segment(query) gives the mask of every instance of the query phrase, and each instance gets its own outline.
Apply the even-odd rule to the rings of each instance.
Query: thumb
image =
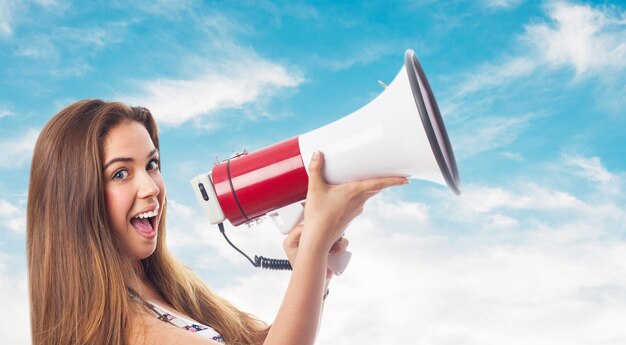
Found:
[[[325,184],[322,175],[322,171],[324,163],[324,159],[323,154],[319,151],[314,151],[311,160],[308,167],[309,183],[309,188]]]

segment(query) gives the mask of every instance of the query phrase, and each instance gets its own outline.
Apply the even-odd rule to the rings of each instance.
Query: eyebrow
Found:
[[[119,157],[117,158],[112,159],[104,165],[103,170],[104,171],[112,164],[118,162],[131,162],[135,160],[133,158],[125,157]],[[148,158],[152,157],[158,151],[155,147],[147,156]]]

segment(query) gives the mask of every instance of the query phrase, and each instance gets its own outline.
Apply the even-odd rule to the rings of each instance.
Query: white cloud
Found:
[[[502,9],[507,9],[514,8],[520,5],[522,1],[523,0],[483,0],[482,2],[487,8]]]
[[[237,109],[265,102],[282,90],[296,87],[304,81],[300,72],[259,57],[253,52],[241,51],[234,59],[206,60],[197,75],[188,79],[160,79],[142,82],[140,95],[130,98],[130,102],[148,107],[153,113],[160,123],[175,126],[191,120],[205,120],[221,109]]]
[[[483,152],[506,146],[512,144],[523,132],[529,123],[534,117],[534,115],[524,115],[516,117],[479,117],[474,120],[466,122],[464,126],[471,126],[471,129],[463,130],[455,140],[455,155],[461,159],[465,159]]]
[[[536,67],[536,62],[532,59],[528,57],[514,57],[498,65],[488,64],[479,68],[477,72],[474,72],[468,75],[465,82],[460,85],[455,96],[460,97],[488,88],[492,88],[509,82],[518,78],[530,74]]]
[[[388,194],[385,193],[377,197],[368,205],[378,217],[392,221],[411,222],[414,224],[426,224],[429,219],[429,206],[425,204],[416,202],[402,201],[393,200]]]
[[[518,193],[497,187],[470,185],[464,186],[462,195],[458,198],[452,201],[450,207],[454,212],[451,216],[457,218],[472,218],[493,212],[500,212],[504,210],[548,210],[573,208],[583,206],[582,202],[571,195],[561,192],[547,189],[534,185],[528,185],[524,187],[522,192]]]
[[[100,48],[123,41],[123,37],[128,24],[129,23],[121,21],[123,22],[117,22],[109,23],[101,27],[97,26],[86,28],[61,28],[58,33],[56,33],[59,42],[64,41],[70,41],[75,44]]]
[[[555,224],[564,220],[594,221],[605,225],[598,228],[598,232],[602,229],[612,232],[621,228],[621,224],[626,224],[626,211],[612,200],[610,195],[600,194],[605,199],[584,200],[570,193],[546,187],[533,183],[522,183],[513,190],[504,189],[500,187],[469,185],[464,186],[462,195],[440,206],[442,212],[452,219],[474,225],[504,221],[510,225],[519,224],[536,226],[536,222]],[[448,194],[437,191],[440,198]],[[602,186],[597,186],[597,190],[601,190]]]
[[[499,155],[502,157],[509,160],[516,161],[523,161],[524,159],[524,158],[520,153],[516,152],[503,152]]]
[[[389,42],[385,43],[372,44],[369,41],[368,44],[362,47],[358,47],[357,49],[350,49],[347,53],[343,51],[337,51],[343,54],[340,58],[332,59],[319,57],[313,60],[315,64],[329,69],[332,71],[339,71],[348,69],[356,65],[366,65],[376,61],[384,57],[397,52],[395,47],[397,44]],[[385,82],[392,82],[390,80]]]
[[[4,109],[0,108],[0,118],[8,116],[11,116],[15,114],[11,111],[7,109]]]
[[[518,39],[520,48],[518,52],[501,58],[501,61],[487,64],[463,78],[463,82],[459,83],[455,97],[461,98],[478,91],[495,88],[534,74],[539,70],[552,72],[562,68],[573,68],[578,79],[584,76],[599,76],[603,78],[611,78],[617,73],[623,74],[626,64],[626,12],[621,12],[612,6],[597,7],[558,1],[549,3],[544,7],[549,20],[534,22],[525,26],[525,31]],[[494,5],[500,1],[493,1]]]
[[[31,344],[28,290],[26,276],[24,273],[16,275],[10,273],[9,267],[15,266],[15,259],[7,254],[0,252],[0,303],[3,307],[3,311],[0,315],[0,334],[2,334],[2,342],[8,344]],[[26,272],[26,268],[23,267],[19,272]],[[14,272],[16,267],[12,267]]]
[[[70,5],[68,2],[60,0],[46,0],[24,1],[2,0],[0,3],[0,36],[10,37],[13,35],[15,26],[24,19],[25,16],[30,15],[30,8],[34,3],[48,11],[52,10],[63,13]]]
[[[489,226],[495,228],[513,228],[518,226],[519,225],[519,221],[515,218],[500,214],[493,214],[487,218]]]
[[[51,39],[47,36],[40,36],[31,38],[26,42],[20,42],[16,47],[15,53],[17,56],[33,58],[39,58],[58,59],[60,55],[59,49],[55,45]]]
[[[564,156],[563,159],[566,167],[575,168],[573,174],[580,176],[595,182],[607,183],[616,182],[618,176],[608,171],[603,165],[599,157],[594,157],[588,158],[580,156]]]
[[[36,129],[30,129],[20,137],[11,139],[4,138],[4,140],[0,142],[0,168],[14,168],[21,167],[31,159],[34,146],[39,133]]]
[[[15,4],[11,1],[0,1],[0,36],[5,36],[7,37],[11,35],[13,31],[12,27]]]
[[[626,283],[625,279],[613,276],[614,272],[625,272],[623,251],[626,247],[624,242],[610,243],[600,242],[587,245],[568,244],[565,248],[552,248],[530,240],[515,245],[486,243],[476,236],[460,242],[452,236],[427,240],[417,236],[406,236],[395,238],[384,232],[371,229],[367,237],[362,233],[354,235],[352,248],[355,253],[349,271],[335,282],[327,308],[326,322],[322,331],[321,344],[330,344],[332,339],[345,339],[344,344],[374,343],[513,344],[582,343],[581,339],[593,337],[597,329],[604,329],[610,335],[624,338],[626,334],[614,323],[608,327],[602,322],[611,322],[611,317],[624,317],[626,313],[622,309],[626,304],[622,296]],[[596,297],[587,293],[608,296],[606,300],[597,301]],[[607,260],[605,250],[618,256]],[[538,327],[543,323],[551,323],[551,327]],[[605,269],[597,271],[597,264],[602,264]],[[375,227],[383,228],[381,223],[374,223]]]
[[[389,206],[379,199],[377,208],[370,208],[347,229],[353,258],[346,272],[332,283],[318,344],[333,344],[340,338],[342,344],[387,343],[394,344],[432,343],[441,344],[584,344],[603,341],[608,344],[619,344],[626,341],[626,332],[619,321],[626,317],[626,240],[613,236],[606,238],[596,228],[604,225],[582,218],[559,226],[524,227],[512,235],[505,233],[486,237],[479,231],[468,229],[460,221],[454,233],[428,228],[407,219],[402,222],[403,229],[389,226],[388,218],[382,217]],[[258,272],[238,278],[221,290],[222,294],[244,309],[254,312],[271,322],[286,285],[287,274]],[[535,200],[521,201],[514,197],[500,203],[503,208],[536,208],[529,203]],[[484,222],[490,227],[489,220],[509,226],[521,226],[508,216],[485,215]],[[592,233],[583,241],[568,232],[588,232]],[[560,192],[552,192],[559,199]]]
[[[115,2],[113,3],[119,6],[133,6],[142,11],[150,14],[165,15],[171,15],[180,11],[190,8],[194,0],[134,0],[132,1],[127,1]]]
[[[557,170],[565,174],[576,176],[582,178],[585,183],[592,185],[596,188],[596,193],[598,198],[618,198],[622,197],[623,183],[622,179],[619,175],[609,171],[602,163],[600,157],[587,157],[576,155],[563,155]]]
[[[44,8],[65,10],[72,4],[68,1],[66,0],[35,0],[34,2],[38,5]]]
[[[3,225],[1,226],[17,233],[25,234],[25,226],[26,224],[25,211],[19,208],[6,200],[0,199],[0,223]]]
[[[87,27],[54,27],[48,31],[33,34],[16,42],[15,53],[17,56],[43,60],[49,63],[58,63],[63,56],[67,55],[72,57],[71,65],[80,64],[85,64],[80,57],[76,57],[73,51],[89,48],[102,49],[106,47],[123,41],[129,22],[120,21]]]
[[[547,7],[552,23],[540,23],[527,26],[523,40],[527,41],[535,48],[536,52],[541,60],[551,66],[556,67],[573,66],[578,76],[588,73],[601,73],[613,70],[622,70],[626,65],[626,12],[619,12],[611,7],[593,8],[587,5],[570,4],[565,2],[554,2]]]

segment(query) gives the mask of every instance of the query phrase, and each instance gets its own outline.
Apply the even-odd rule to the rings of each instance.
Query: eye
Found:
[[[150,160],[147,166],[147,170],[157,170],[159,167],[159,160],[157,159],[154,159]]]
[[[122,169],[115,172],[112,177],[113,180],[122,180],[129,176],[128,170]]]

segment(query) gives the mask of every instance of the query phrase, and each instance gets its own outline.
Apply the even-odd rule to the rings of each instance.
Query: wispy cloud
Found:
[[[446,218],[465,223],[465,227],[489,229],[516,229],[522,237],[525,233],[520,231],[529,228],[548,230],[555,227],[562,229],[561,233],[573,237],[602,236],[626,236],[626,213],[622,194],[623,176],[606,168],[598,157],[565,156],[534,167],[541,176],[542,184],[529,178],[507,181],[509,187],[471,184],[465,185],[461,196],[439,204],[437,200],[445,200],[448,191],[436,191],[437,198],[432,206],[435,220],[445,214]]]
[[[593,184],[598,191],[599,197],[606,198],[618,198],[623,197],[623,180],[619,175],[608,170],[603,164],[600,158],[596,156],[592,157],[588,157],[577,155],[563,155],[557,170],[563,173],[582,178],[584,183]]]
[[[12,8],[11,19],[17,29],[7,38],[7,43],[3,49],[12,55],[9,60],[11,64],[29,66],[20,71],[20,77],[27,79],[40,76],[67,78],[84,75],[94,70],[90,63],[95,55],[107,48],[124,40],[129,24],[133,19],[113,21],[85,21],[78,17],[88,9],[88,7],[73,8],[68,1],[45,1],[9,2],[3,1],[2,4],[11,3],[19,4],[19,8]],[[14,73],[9,68],[8,73]]]
[[[473,72],[467,75],[465,82],[460,85],[457,91],[456,97],[463,97],[468,94],[488,88],[493,88],[510,82],[520,77],[525,76],[534,71],[537,65],[536,61],[528,57],[515,57],[509,59],[501,64],[497,65],[491,64],[487,64],[479,68],[477,72]]]
[[[494,213],[500,214],[507,211],[524,210],[536,212],[549,212],[559,210],[568,210],[575,212],[588,209],[593,206],[586,204],[574,196],[568,193],[543,187],[535,184],[526,183],[521,186],[519,191],[515,191],[504,189],[500,187],[469,185],[464,187],[462,196],[454,200],[450,206],[450,210],[455,210],[453,217],[464,218],[468,220],[485,215],[490,215]]]
[[[26,219],[25,216],[25,211],[19,208],[13,204],[6,200],[0,199],[0,224],[5,228],[16,233],[24,234],[25,232]]]
[[[131,1],[120,1],[122,2],[115,1],[114,4],[125,7],[130,5],[142,11],[150,14],[161,15],[171,15],[183,10],[190,8],[193,3],[193,0],[133,0]]]
[[[534,50],[541,61],[554,68],[567,67],[574,67],[577,76],[610,72],[616,70],[623,70],[626,66],[626,12],[620,12],[614,7],[600,7],[594,8],[588,5],[571,4],[564,2],[555,2],[546,6],[552,23],[540,23],[527,26],[522,40],[527,41]]]
[[[369,64],[387,56],[397,53],[396,44],[390,43],[379,43],[375,44],[368,42],[366,46],[355,49],[351,49],[340,58],[335,58],[337,59],[316,57],[313,64],[330,69],[332,71],[339,71],[348,69],[354,66],[361,66]]]
[[[626,65],[626,12],[621,12],[615,7],[608,6],[600,7],[558,1],[547,3],[544,8],[548,18],[525,26],[525,32],[517,38],[520,49],[508,56],[501,57],[499,61],[489,63],[467,75],[457,89],[455,98],[462,98],[477,91],[496,88],[536,73],[539,68],[553,72],[563,68],[570,68],[574,70],[576,79],[588,76],[597,76],[603,78],[611,78],[616,73],[623,74]]]
[[[10,344],[30,344],[31,339],[30,334],[30,327],[29,306],[27,285],[27,281],[25,273],[26,268],[21,266],[14,257],[0,251],[0,304],[2,304],[5,312],[0,314],[0,332],[3,336],[3,342]],[[16,271],[21,273],[17,275],[10,271]]]
[[[511,145],[530,127],[532,120],[551,111],[550,105],[540,110],[536,107],[532,109],[533,115],[490,116],[495,105],[499,112],[505,111],[509,112],[526,97],[561,97],[563,93],[554,94],[558,88],[566,88],[569,81],[561,79],[564,72],[572,71],[571,84],[588,81],[592,78],[600,83],[585,84],[591,91],[597,90],[599,107],[623,115],[624,83],[626,72],[626,13],[614,6],[592,6],[560,1],[547,3],[543,7],[546,18],[537,19],[526,25],[522,34],[513,40],[516,46],[511,48],[510,53],[503,54],[472,69],[459,78],[442,104],[444,112],[460,134],[455,140],[457,156],[461,159]],[[505,103],[497,103],[503,100],[512,100]],[[463,133],[473,133],[469,137]]]
[[[21,42],[23,43],[17,45],[15,49],[15,55],[24,57],[33,58],[51,58],[55,60],[59,58],[60,53],[54,43],[50,41],[48,37],[34,37],[26,42]]]
[[[14,2],[10,1],[0,1],[0,36],[4,36],[7,37],[11,35],[13,31],[12,24],[13,26],[13,19],[15,6]]]
[[[555,234],[538,239],[526,238],[519,244],[492,244],[476,236],[463,240],[452,237],[428,238],[417,236],[395,236],[366,228],[367,224],[359,223],[367,230],[353,237],[354,258],[348,271],[333,284],[331,298],[326,308],[327,313],[320,343],[330,343],[339,336],[348,344],[372,343],[444,343],[483,344],[487,343],[512,344],[549,344],[544,339],[551,339],[558,343],[581,344],[581,338],[593,337],[597,330],[602,329],[612,337],[623,340],[626,334],[612,322],[613,318],[626,316],[622,309],[626,304],[622,296],[626,282],[609,271],[624,272],[623,258],[624,242],[594,241],[585,245],[572,242],[557,248],[542,243],[551,241]],[[556,319],[562,320],[559,324],[540,328],[535,327],[536,323],[550,322]],[[346,329],[362,329],[358,334],[347,334]],[[598,263],[608,269],[598,271]],[[410,332],[411,327],[418,328],[421,332]],[[613,326],[602,326],[603,321]],[[362,327],[374,324],[378,327]]]
[[[521,4],[522,0],[482,0],[483,5],[489,8],[504,9],[508,9],[516,7]]]
[[[64,0],[46,0],[24,1],[17,1],[5,0],[0,2],[0,37],[4,36],[6,38],[12,37],[16,26],[27,18],[29,20],[28,16],[32,13],[32,8],[37,7],[41,8],[47,11],[51,11],[53,10],[61,13],[69,7],[69,3]]]
[[[0,168],[11,168],[13,169],[21,167],[31,159],[34,146],[38,136],[38,131],[34,129],[30,129],[17,138],[4,138],[0,143]]]
[[[579,156],[573,156],[565,155],[563,158],[565,165],[570,168],[577,168],[571,173],[578,175],[594,182],[609,183],[615,182],[618,178],[617,175],[607,170],[605,166],[602,163],[599,157],[590,157],[590,158]]]
[[[522,135],[529,124],[535,116],[531,114],[515,117],[480,117],[474,120],[463,123],[465,130],[459,132],[458,137],[455,137],[455,149],[456,155],[460,160],[469,158],[484,152],[508,146],[515,142],[520,135]]]
[[[71,6],[71,0],[34,0],[33,2],[42,7],[51,9],[64,10]]]
[[[10,116],[14,115],[14,112],[2,106],[4,105],[0,104],[0,118],[8,116]]]
[[[88,48],[97,50],[102,49],[112,44],[122,42],[128,25],[128,22],[112,22],[101,26],[83,27],[55,27],[51,30],[47,32],[38,32],[16,42],[15,53],[18,56],[55,62],[66,55],[71,56],[73,51]]]
[[[300,71],[294,68],[290,68],[260,57],[253,51],[241,50],[231,58],[207,61],[201,66],[198,75],[187,79],[171,79],[165,78],[140,82],[140,94],[129,98],[130,102],[147,106],[153,112],[160,122],[168,125],[175,126],[191,120],[200,120],[211,123],[210,116],[223,109],[238,109],[260,102],[265,102],[283,90],[297,87],[304,79]]]

